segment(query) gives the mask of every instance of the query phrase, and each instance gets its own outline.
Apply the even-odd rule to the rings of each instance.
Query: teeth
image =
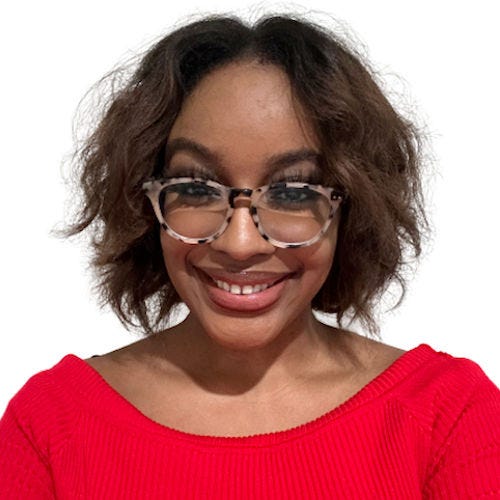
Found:
[[[233,294],[238,295],[246,295],[260,292],[266,289],[271,285],[267,284],[260,284],[252,286],[253,285],[245,285],[241,288],[239,285],[233,284],[230,285],[229,283],[219,280],[215,280],[217,287]]]

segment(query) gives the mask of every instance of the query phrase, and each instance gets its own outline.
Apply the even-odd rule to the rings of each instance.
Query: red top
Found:
[[[167,499],[274,499],[389,498],[393,499],[428,498],[500,498],[500,392],[473,361],[453,357],[423,344],[408,352],[346,402],[313,421],[288,430],[245,437],[219,437],[194,435],[160,425],[144,415],[107,384],[99,374],[83,360],[72,354],[67,355],[55,366],[32,377],[10,402],[0,424],[0,498],[5,499]]]

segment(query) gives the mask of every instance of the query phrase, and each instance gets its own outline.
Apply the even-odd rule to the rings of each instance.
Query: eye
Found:
[[[316,204],[321,195],[307,187],[289,187],[284,184],[278,184],[270,187],[266,194],[266,203],[271,207],[276,209],[291,210],[301,210],[312,205]]]
[[[185,182],[181,184],[174,184],[171,186],[169,186],[169,192],[175,193],[180,197],[187,199],[191,199],[196,202],[197,201],[213,198],[219,199],[221,195],[218,189],[214,187],[208,185],[201,182]]]
[[[220,191],[216,188],[199,181],[195,181],[189,182],[169,185],[165,190],[165,199],[168,204],[182,205],[194,207],[207,206],[221,201],[222,195]]]
[[[175,185],[173,185],[171,190],[183,196],[191,196],[198,197],[209,196],[217,192],[215,189],[204,184],[197,182],[191,182]]]

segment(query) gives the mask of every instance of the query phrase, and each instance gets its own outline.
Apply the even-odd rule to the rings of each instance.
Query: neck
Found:
[[[207,334],[198,320],[191,314],[183,323],[163,334],[164,355],[200,386],[212,393],[232,395],[243,395],[253,398],[264,398],[274,395],[290,386],[310,379],[327,367],[332,368],[332,354],[336,336],[336,330],[317,321],[310,310],[301,317],[294,319],[293,324],[287,325],[279,335],[262,345],[244,349],[224,346],[217,342]]]

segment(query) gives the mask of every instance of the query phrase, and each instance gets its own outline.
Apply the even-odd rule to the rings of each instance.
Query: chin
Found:
[[[271,309],[261,314],[235,314],[234,312],[226,314],[213,314],[200,311],[199,316],[194,314],[195,318],[201,317],[203,320],[196,319],[207,336],[218,345],[229,350],[240,351],[256,350],[267,346],[281,339],[285,341],[284,334],[289,340],[291,328],[299,323],[298,318],[291,318],[286,314],[286,310],[277,311]]]

